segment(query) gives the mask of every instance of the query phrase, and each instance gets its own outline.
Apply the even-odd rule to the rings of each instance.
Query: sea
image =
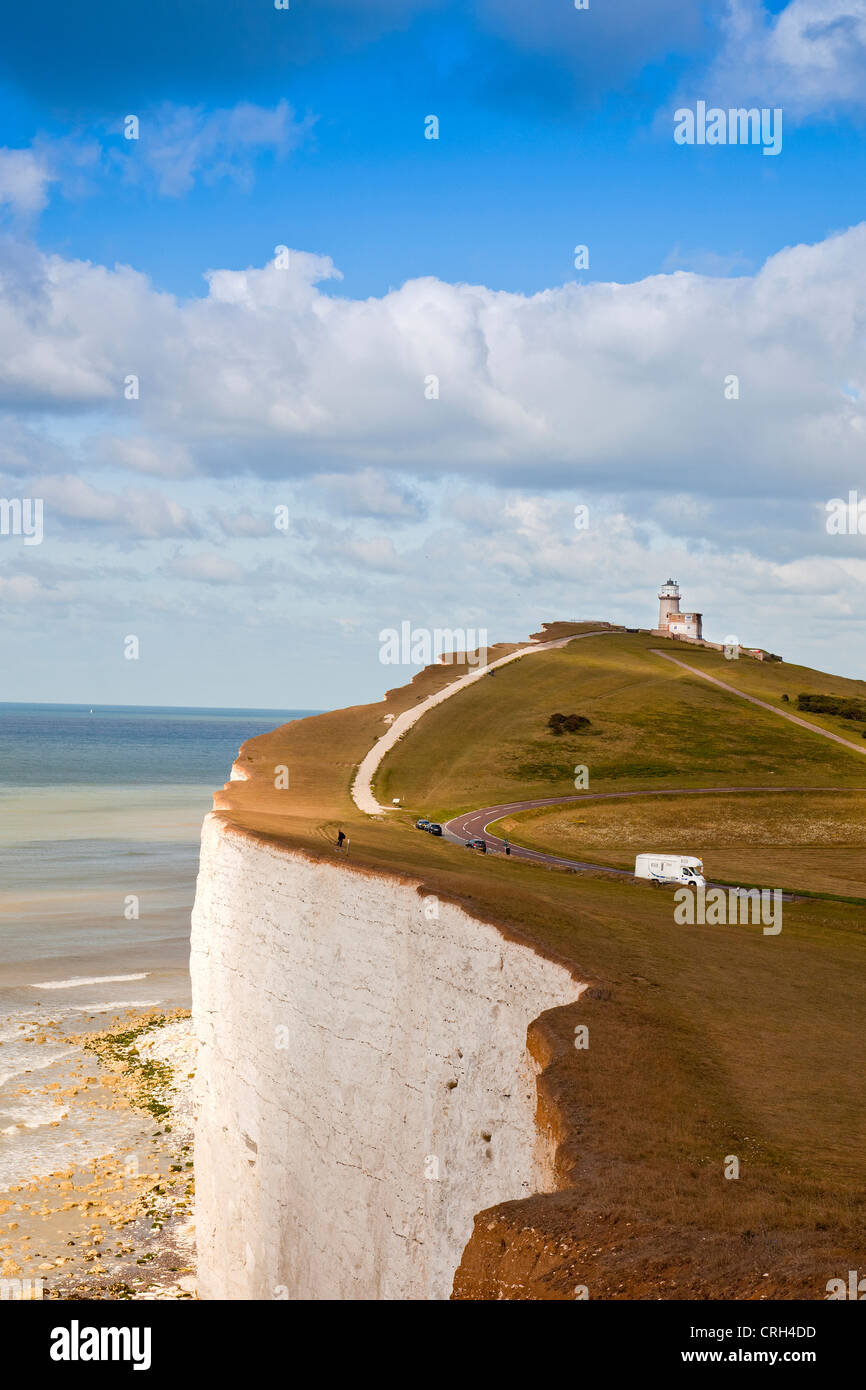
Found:
[[[131,1009],[189,1007],[188,949],[201,825],[244,740],[316,711],[97,706],[0,703],[0,1189],[99,1156],[115,1141],[98,1119],[73,1131],[63,1087],[82,1056],[70,1039],[76,1034],[101,1028]]]

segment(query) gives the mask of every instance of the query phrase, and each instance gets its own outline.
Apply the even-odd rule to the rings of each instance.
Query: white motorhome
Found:
[[[705,887],[702,861],[694,856],[662,854],[656,853],[644,853],[636,856],[635,867],[635,877],[659,883],[677,883],[701,887]]]

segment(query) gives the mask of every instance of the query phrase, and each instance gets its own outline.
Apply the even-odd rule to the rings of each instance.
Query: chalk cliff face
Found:
[[[553,1187],[550,1137],[536,1128],[535,1065],[526,1050],[527,1027],[541,1012],[576,1000],[581,988],[569,972],[454,905],[421,896],[413,883],[314,860],[301,853],[243,835],[213,815],[205,821],[192,936],[193,1011],[201,1044],[197,1081],[196,1196],[200,1294],[207,1299],[444,1299],[450,1297],[454,1275],[480,1209]]]

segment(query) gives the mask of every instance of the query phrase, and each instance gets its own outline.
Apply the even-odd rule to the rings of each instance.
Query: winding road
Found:
[[[785,793],[811,791],[865,791],[865,787],[740,787],[690,788],[601,793],[518,801],[462,812],[443,825],[443,837],[454,843],[465,845],[467,840],[484,838],[489,850],[504,852],[506,844],[502,838],[489,833],[487,827],[507,815],[540,807],[574,804],[592,801],[652,796],[672,796],[769,792]],[[456,680],[396,718],[388,731],[377,740],[359,766],[350,792],[355,803],[366,814],[379,815],[394,808],[380,806],[372,790],[373,778],[384,757],[404,733],[430,709],[475,682],[493,669],[530,654],[564,646],[568,643],[622,629],[599,629],[521,648]],[[866,748],[763,701],[659,649],[651,648],[652,653],[738,697],[861,755],[866,754]],[[633,878],[631,871],[545,853],[510,843],[510,856],[542,864],[580,871],[599,871],[618,877]]]
[[[545,806],[563,806],[602,800],[673,796],[711,795],[765,792],[776,793],[859,790],[866,788],[747,786],[646,790],[612,793],[583,794],[579,796],[559,797],[513,802],[461,813],[443,825],[443,833],[451,842],[464,845],[468,839],[484,838],[489,850],[504,852],[505,844],[503,839],[488,832],[487,827],[508,815]],[[532,850],[509,842],[511,857],[527,859],[537,863],[568,868],[579,871],[601,871],[616,876],[630,878],[634,876],[631,870],[617,869],[587,861],[576,860]]]

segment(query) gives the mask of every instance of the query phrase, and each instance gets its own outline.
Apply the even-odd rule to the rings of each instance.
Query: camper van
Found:
[[[635,863],[635,878],[651,880],[656,883],[676,883],[705,888],[702,860],[693,856],[644,853],[637,855]]]

